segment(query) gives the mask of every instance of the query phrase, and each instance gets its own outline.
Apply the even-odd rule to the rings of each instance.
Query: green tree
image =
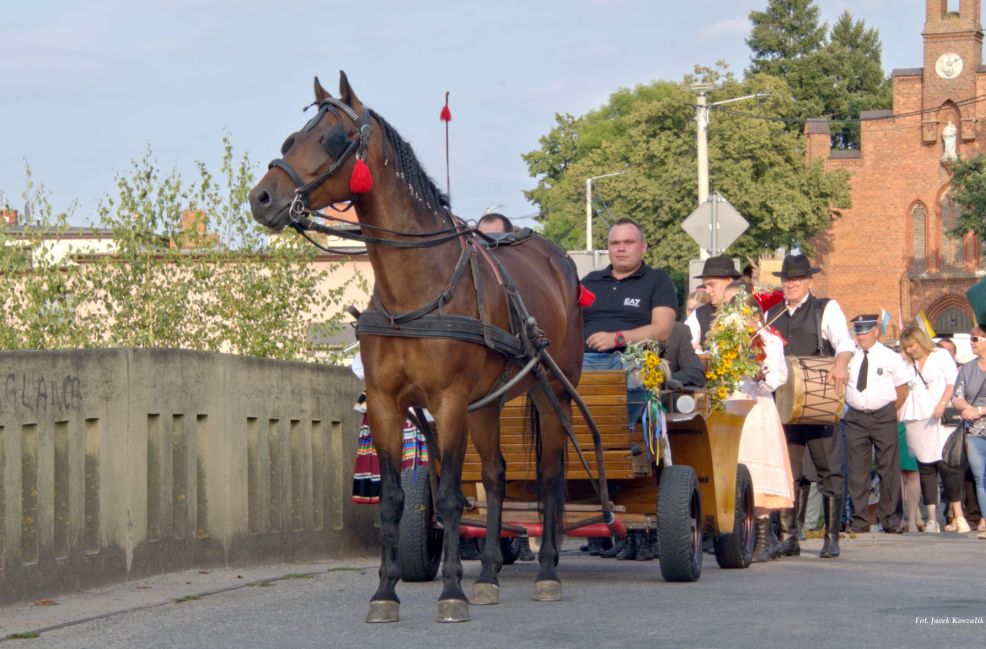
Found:
[[[951,163],[953,192],[952,199],[961,207],[955,228],[947,234],[959,238],[971,230],[980,241],[986,241],[986,156],[980,154],[967,160],[960,159]]]
[[[100,202],[98,228],[108,233],[115,247],[110,254],[86,254],[49,263],[42,249],[61,235],[57,226],[32,228],[30,241],[0,248],[0,284],[6,299],[4,311],[11,330],[0,335],[0,349],[42,349],[56,347],[162,347],[218,351],[295,360],[311,358],[308,341],[314,326],[324,332],[338,326],[342,314],[338,304],[345,286],[327,293],[319,285],[335,267],[320,270],[312,263],[315,249],[292,231],[272,238],[250,216],[247,194],[255,179],[248,157],[237,158],[227,135],[223,138],[224,155],[218,177],[199,162],[196,181],[186,184],[177,172],[160,172],[149,148],[116,178],[117,194]],[[11,232],[3,231],[4,243],[10,243]],[[49,330],[55,332],[42,338],[37,332]]]
[[[79,291],[80,281],[79,267],[55,253],[52,244],[69,229],[68,220],[75,210],[74,204],[66,213],[55,213],[48,193],[43,184],[35,184],[30,166],[26,164],[26,188],[22,195],[25,207],[24,220],[30,215],[29,227],[23,224],[13,227],[0,227],[0,349],[44,349],[74,347],[86,344],[87,337],[82,324],[74,315],[82,299]]]
[[[884,74],[881,61],[882,45],[878,30],[866,27],[863,20],[854,20],[849,11],[843,11],[831,29],[819,21],[819,11],[812,0],[770,0],[765,11],[754,11],[749,15],[753,26],[747,42],[753,52],[750,73],[766,73],[781,77],[786,81],[795,100],[785,117],[793,119],[791,129],[801,129],[804,118],[825,117],[833,119],[833,146],[837,148],[856,148],[859,140],[858,119],[862,111],[891,108],[892,104],[892,87],[890,78]]]
[[[765,73],[786,78],[797,68],[797,62],[820,49],[824,43],[827,25],[819,23],[819,10],[812,0],[770,0],[765,11],[750,11],[749,18],[753,26],[750,35],[746,41],[753,53],[750,73]]]
[[[809,250],[811,237],[829,226],[832,207],[849,205],[847,173],[824,171],[820,164],[805,165],[802,136],[788,130],[778,117],[790,109],[790,95],[782,79],[757,74],[740,83],[724,69],[699,69],[683,83],[658,82],[631,90],[623,89],[615,92],[609,104],[580,118],[564,117],[553,131],[541,138],[542,148],[524,155],[532,176],[540,176],[538,186],[526,193],[530,201],[538,203],[545,234],[564,247],[576,249],[584,247],[584,179],[626,168],[630,173],[608,179],[593,190],[606,197],[613,218],[628,216],[642,224],[649,243],[648,260],[653,264],[684,274],[688,260],[697,256],[697,246],[679,226],[696,205],[695,96],[688,83],[700,79],[719,83],[709,101],[756,93],[770,93],[768,98],[747,108],[743,113],[712,112],[709,134],[710,183],[713,188],[723,193],[750,222],[750,228],[729,250],[730,254],[755,255],[766,249],[797,244]],[[594,221],[594,244],[603,244],[611,219],[604,215]]]

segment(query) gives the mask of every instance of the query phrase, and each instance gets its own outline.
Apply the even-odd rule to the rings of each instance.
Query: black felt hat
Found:
[[[732,258],[725,256],[715,256],[706,259],[701,274],[694,277],[699,279],[711,277],[737,278],[741,276],[737,270],[734,262]]]
[[[795,255],[788,255],[784,258],[780,272],[773,272],[772,274],[783,279],[792,278],[809,277],[817,273],[821,272],[821,269],[812,267],[808,258],[800,254]]]

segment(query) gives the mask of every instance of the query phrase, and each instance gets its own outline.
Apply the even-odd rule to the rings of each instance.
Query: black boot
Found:
[[[605,549],[603,545],[603,538],[599,537],[589,537],[586,545],[580,547],[581,552],[587,552],[592,556],[598,556]]]
[[[797,524],[797,540],[802,541],[807,539],[805,532],[805,522],[807,507],[811,484],[799,483],[795,496],[795,501],[794,506],[796,514]],[[813,525],[817,525],[817,521],[813,521]]]
[[[618,560],[635,560],[637,555],[638,538],[639,532],[634,530],[629,530],[626,540],[624,542],[622,550],[614,557]]]
[[[477,560],[481,558],[481,554],[479,548],[477,539],[473,538],[460,538],[460,560]]]
[[[753,549],[753,562],[766,562],[770,560],[779,558],[781,553],[780,543],[774,533],[770,517],[756,518],[756,536],[755,545]]]
[[[625,541],[615,537],[611,548],[603,551],[598,555],[602,558],[613,558],[622,552],[625,545]]]
[[[637,550],[636,560],[641,561],[650,561],[654,559],[656,555],[656,533],[651,530],[646,530],[641,533],[639,541],[639,546]]]
[[[781,552],[782,556],[796,556],[800,555],[800,546],[797,535],[797,519],[794,508],[790,509],[784,509],[779,512],[779,537]]]
[[[529,537],[522,535],[517,560],[526,562],[535,560],[535,556],[530,547],[529,541]]]
[[[822,548],[820,554],[820,558],[834,558],[840,555],[839,543],[841,523],[841,515],[843,503],[841,498],[835,498],[823,497],[823,506],[825,517],[825,535]]]

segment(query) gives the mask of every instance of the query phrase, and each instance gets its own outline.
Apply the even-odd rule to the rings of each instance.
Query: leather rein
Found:
[[[401,249],[430,248],[458,239],[462,250],[449,282],[439,294],[416,309],[402,313],[388,313],[374,291],[371,299],[372,309],[359,314],[356,333],[390,337],[451,339],[482,345],[505,356],[510,364],[523,365],[515,375],[506,370],[487,395],[467,407],[472,412],[498,401],[502,408],[506,393],[532,372],[563,425],[601,501],[605,523],[615,520],[608,494],[601,448],[601,437],[584,402],[547,351],[548,341],[529,312],[504,267],[476,239],[481,238],[495,248],[504,243],[488,236],[446,211],[451,227],[431,232],[406,232],[360,222],[360,233],[322,225],[314,219],[351,222],[312,210],[309,201],[312,191],[337,173],[352,155],[365,156],[372,129],[367,110],[362,117],[350,106],[335,98],[327,97],[318,103],[318,113],[306,130],[310,130],[329,111],[342,121],[339,111],[349,117],[357,128],[357,138],[350,138],[346,147],[329,168],[307,183],[283,158],[272,160],[267,169],[276,167],[285,172],[297,187],[289,208],[290,226],[320,250],[343,255],[314,241],[306,232],[311,231],[369,244]],[[567,416],[548,382],[546,370],[550,370],[576,402],[592,432],[599,476],[595,480],[576,439]],[[489,320],[482,293],[478,256],[484,258],[503,290],[510,321],[510,332],[499,327]],[[441,308],[450,301],[467,267],[471,268],[479,317],[441,314]],[[409,238],[391,239],[363,234],[362,229]],[[513,239],[508,245],[522,243],[533,235],[529,230],[526,235]],[[358,198],[351,197],[349,210]]]

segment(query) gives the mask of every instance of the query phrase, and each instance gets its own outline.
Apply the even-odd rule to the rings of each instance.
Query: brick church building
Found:
[[[914,315],[923,310],[937,332],[966,332],[972,327],[972,315],[964,291],[986,274],[986,247],[970,233],[959,239],[946,234],[954,225],[958,210],[951,200],[950,160],[957,156],[967,158],[986,151],[986,95],[986,66],[982,66],[983,42],[980,0],[926,0],[926,19],[923,31],[923,67],[893,70],[893,110],[867,112],[862,115],[859,148],[852,150],[832,150],[828,121],[810,119],[805,128],[809,160],[823,159],[827,169],[845,169],[851,173],[852,204],[825,234],[814,240],[816,264],[825,271],[816,277],[814,292],[838,299],[848,317],[884,308],[892,314],[893,335],[899,319],[906,325],[914,322]]]

